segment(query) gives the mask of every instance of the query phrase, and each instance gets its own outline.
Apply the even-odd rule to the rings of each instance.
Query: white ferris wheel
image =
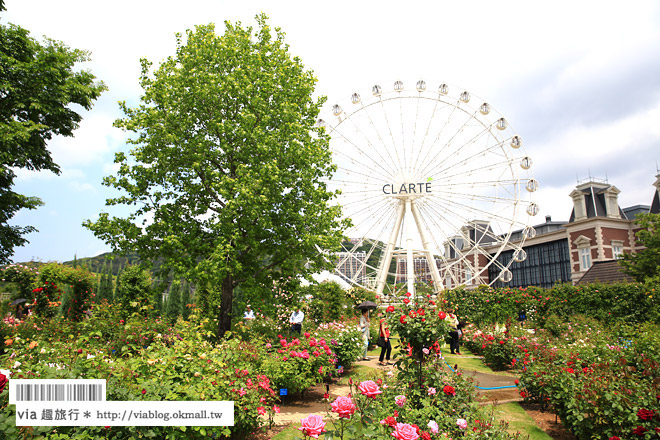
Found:
[[[340,252],[335,255],[335,273],[351,283],[387,295],[394,293],[396,283],[403,283],[414,295],[416,282],[429,282],[438,294],[443,288],[461,285],[491,284],[497,280],[507,283],[512,280],[511,263],[525,260],[524,240],[536,235],[528,220],[539,213],[539,206],[531,200],[539,184],[530,174],[532,161],[523,148],[522,139],[511,128],[507,120],[496,112],[487,102],[462,89],[444,84],[431,85],[420,79],[411,87],[401,81],[374,86],[365,93],[353,93],[346,103],[333,105],[327,117],[318,121],[331,137],[330,146],[337,169],[327,187],[342,190],[337,201],[353,226],[345,232],[346,239]],[[505,251],[514,251],[508,260],[497,257]]]

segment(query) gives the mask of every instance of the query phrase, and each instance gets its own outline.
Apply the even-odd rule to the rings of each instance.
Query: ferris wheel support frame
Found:
[[[382,296],[386,282],[389,267],[392,257],[396,242],[396,239],[399,233],[403,218],[404,210],[404,205],[400,204],[394,226],[388,242],[386,250],[378,269],[376,295],[378,296]]]
[[[414,201],[411,203],[412,213],[423,245],[433,282],[433,289],[436,295],[439,295],[443,289],[443,285],[441,279],[431,248],[430,242],[425,234],[421,219],[421,215]]]
[[[413,246],[413,242],[414,228],[416,227],[423,246],[424,252],[431,274],[434,286],[433,287],[435,293],[439,294],[443,287],[440,275],[432,252],[430,243],[425,233],[421,220],[421,216],[415,202],[415,198],[408,196],[397,197],[399,206],[397,212],[397,216],[387,246],[385,253],[381,261],[378,269],[378,273],[376,294],[380,296],[384,290],[388,271],[393,255],[397,237],[404,219],[406,219],[406,274],[407,290],[414,298],[415,294],[414,256],[415,252]]]

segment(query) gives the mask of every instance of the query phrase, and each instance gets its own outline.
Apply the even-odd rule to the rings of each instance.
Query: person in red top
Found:
[[[381,352],[379,358],[379,365],[391,365],[390,361],[391,351],[392,349],[390,341],[390,331],[385,318],[380,319],[380,338],[383,338],[384,342],[381,348]],[[388,362],[384,362],[385,359]]]

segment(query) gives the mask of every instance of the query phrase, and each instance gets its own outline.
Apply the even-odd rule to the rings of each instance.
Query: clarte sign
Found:
[[[384,194],[392,195],[403,194],[420,194],[431,193],[431,182],[426,182],[424,183],[417,183],[387,184],[383,185],[382,190]]]

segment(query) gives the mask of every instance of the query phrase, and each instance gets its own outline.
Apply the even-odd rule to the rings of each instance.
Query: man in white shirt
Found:
[[[291,329],[292,333],[296,333],[300,334],[301,332],[301,326],[304,319],[304,313],[298,307],[297,311],[293,312],[291,315],[290,319]]]
[[[251,307],[248,303],[247,307],[247,311],[244,312],[244,318],[246,321],[250,321],[255,319],[255,316],[253,310],[251,310]]]

